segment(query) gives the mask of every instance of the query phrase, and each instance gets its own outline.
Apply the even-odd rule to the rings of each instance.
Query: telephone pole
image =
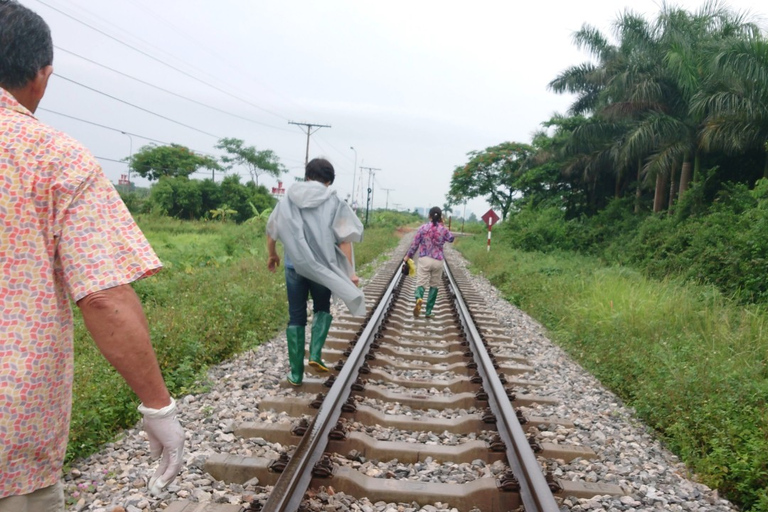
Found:
[[[306,123],[301,123],[289,121],[288,124],[291,124],[307,128],[306,129],[307,139],[305,159],[305,169],[308,162],[308,155],[309,149],[310,135],[314,133],[323,127],[330,128],[332,127],[329,125],[325,125]],[[315,130],[312,129],[315,128]]]
[[[372,205],[373,195],[373,181],[375,172],[382,170],[378,168],[366,167],[361,166],[360,169],[361,171],[368,170],[369,174],[368,186],[367,193],[366,214],[365,219],[365,226],[369,225],[368,224],[369,210]]]
[[[383,188],[381,189],[387,192],[385,204],[385,210],[388,210],[388,199],[389,193],[390,191],[394,191],[396,189]]]

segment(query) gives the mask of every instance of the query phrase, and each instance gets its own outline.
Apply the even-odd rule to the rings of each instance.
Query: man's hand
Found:
[[[355,274],[353,274],[350,278],[353,283],[355,286],[359,286],[359,277]]]
[[[176,416],[177,410],[175,401],[171,398],[171,404],[161,409],[150,409],[141,404],[138,409],[144,416],[143,427],[149,439],[151,457],[156,458],[162,456],[158,467],[148,484],[151,495],[157,496],[176,476],[180,471],[183,461],[183,453],[185,437],[184,432]]]
[[[280,259],[278,255],[276,254],[271,254],[273,255],[269,255],[267,264],[268,268],[271,272],[275,272],[277,267],[279,267],[280,263]]]

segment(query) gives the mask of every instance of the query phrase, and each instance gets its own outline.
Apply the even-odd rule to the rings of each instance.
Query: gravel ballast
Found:
[[[497,290],[482,276],[473,276],[473,284],[504,327],[515,355],[526,357],[535,372],[525,377],[544,384],[531,392],[559,400],[559,404],[522,408],[527,415],[560,417],[572,421],[575,428],[555,427],[537,433],[542,441],[589,447],[598,454],[595,460],[577,459],[570,463],[551,463],[550,468],[558,479],[622,485],[628,492],[627,496],[561,500],[562,511],[737,511],[736,507],[719,497],[717,492],[692,480],[685,465],[664,447],[622,402],[546,337],[546,331],[533,319],[501,298]],[[262,398],[284,395],[296,396],[296,390],[279,387],[288,366],[285,337],[284,333],[261,346],[209,369],[205,392],[177,398],[187,438],[184,469],[160,497],[150,496],[145,487],[156,463],[149,458],[149,445],[139,426],[128,430],[96,454],[73,463],[64,478],[68,511],[133,512],[161,510],[178,500],[246,505],[253,500],[264,502],[268,492],[255,481],[242,485],[217,482],[202,469],[208,456],[218,453],[275,458],[290,448],[259,439],[240,439],[233,434],[235,424],[243,422],[289,423],[293,418],[257,407]],[[394,474],[410,480],[464,482],[503,471],[499,463],[454,464],[429,460],[418,464],[357,460],[353,454],[341,454],[333,459],[372,476]],[[306,501],[311,510],[377,512],[446,512],[456,510],[443,503],[419,508],[416,504],[373,503],[334,493],[329,488]],[[454,445],[473,439],[487,439],[486,431],[470,436],[405,431],[350,423],[349,428],[383,440]],[[438,411],[417,411],[368,399],[364,402],[394,414],[412,413],[439,416]],[[424,371],[397,370],[398,378],[424,377]],[[450,250],[455,266],[467,266],[457,251]],[[334,303],[332,313],[340,315],[344,307]],[[405,236],[397,253],[401,254],[410,238]],[[453,410],[448,415],[472,412]]]

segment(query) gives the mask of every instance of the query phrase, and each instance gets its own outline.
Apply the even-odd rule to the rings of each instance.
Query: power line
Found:
[[[133,50],[155,61],[203,84],[238,100],[260,110],[285,120],[286,118],[278,114],[250,102],[221,88],[207,82],[179,68],[129,44],[116,37],[85,22],[73,16],[62,10],[52,6],[43,0],[36,1],[55,11],[99,33],[108,38]]]
[[[70,115],[59,112],[42,107],[38,107],[37,111],[43,111],[78,121],[105,129],[137,137],[164,145],[171,145],[171,143],[149,137],[101,124],[90,121]],[[196,153],[214,157],[217,156],[212,154],[212,153],[191,149]]]
[[[94,155],[96,159],[119,163],[128,164],[128,162],[126,162],[123,160],[118,160],[110,158],[105,157],[97,156]]]
[[[227,115],[253,123],[259,125],[287,132],[291,130],[264,123],[226,111],[199,101],[182,95],[138,78],[98,62],[61,47],[54,45],[54,48],[69,54],[112,72],[163,92],[185,100],[207,108]]]
[[[308,163],[309,145],[310,139],[310,135],[320,129],[324,127],[331,128],[331,125],[324,125],[308,123],[301,123],[290,121],[289,120],[288,124],[293,124],[294,125],[306,127],[307,140],[305,162],[305,167]],[[312,131],[312,128],[316,128],[316,130]]]
[[[57,73],[54,73],[55,76],[101,95],[105,96],[116,101],[120,102],[147,113],[187,128],[218,139],[223,138],[219,136],[194,127],[144,108],[106,93],[66,77]]]
[[[199,48],[216,58],[218,61],[226,63],[230,68],[241,74],[246,73],[249,78],[296,107],[301,108],[294,100],[255,78],[251,71],[250,67],[246,67],[238,66],[228,59],[226,54],[221,54],[211,50],[210,45],[200,44],[200,38],[191,36],[175,25],[170,21],[148,7],[143,2],[134,0],[129,0],[129,2],[148,12],[167,26]],[[213,76],[205,71],[187,63],[185,63],[194,69],[196,69],[205,75],[212,77]]]

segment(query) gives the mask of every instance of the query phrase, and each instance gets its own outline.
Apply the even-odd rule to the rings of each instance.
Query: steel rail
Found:
[[[319,409],[278,480],[261,512],[294,512],[298,509],[311,482],[313,468],[323,455],[329,439],[329,434],[336,425],[342,412],[341,407],[351,394],[351,388],[357,379],[360,369],[365,361],[364,355],[369,352],[369,348],[389,306],[393,292],[402,279],[402,274],[398,265],[394,276],[373,312],[368,323],[359,337],[351,353]]]
[[[505,443],[508,462],[520,486],[520,496],[526,512],[560,512],[539,464],[528,442],[527,438],[495,369],[478,331],[472,320],[469,309],[465,302],[448,264],[444,261],[444,270],[455,295],[455,301],[465,327],[466,335],[478,366],[477,370],[482,378],[484,387],[488,394],[489,405],[497,420],[496,426],[500,437]]]

